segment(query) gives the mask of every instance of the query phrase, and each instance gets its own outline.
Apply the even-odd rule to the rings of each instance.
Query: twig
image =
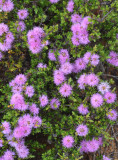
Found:
[[[100,22],[104,22],[102,21],[111,13],[114,8],[112,8],[100,21]]]

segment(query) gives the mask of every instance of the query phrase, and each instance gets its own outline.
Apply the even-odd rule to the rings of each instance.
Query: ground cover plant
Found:
[[[110,146],[113,141],[118,145],[117,134],[118,103],[117,99],[118,89],[118,75],[117,71],[118,67],[118,4],[117,0],[65,0],[33,0],[35,1],[25,0],[20,1],[12,0],[0,0],[0,72],[0,106],[0,160],[23,160],[21,159],[43,160],[110,160],[114,159],[113,155],[105,149]],[[112,129],[113,135],[108,131]]]

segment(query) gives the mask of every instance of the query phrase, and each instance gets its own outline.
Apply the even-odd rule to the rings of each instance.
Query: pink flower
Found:
[[[42,123],[42,119],[40,117],[36,116],[34,116],[33,119],[34,128],[36,128],[40,127]]]
[[[7,33],[9,30],[8,26],[6,24],[2,23],[0,23],[0,36],[4,35],[3,34],[3,33]]]
[[[60,0],[48,0],[52,3],[56,3]]]
[[[14,80],[17,85],[21,86],[25,84],[27,80],[27,78],[24,74],[20,74],[16,76]]]
[[[43,95],[39,97],[40,102],[40,106],[43,107],[45,107],[48,103],[48,97],[45,95]]]
[[[87,141],[86,140],[82,140],[80,144],[81,149],[80,147],[80,153],[84,153],[83,152],[87,153],[88,152],[87,145]]]
[[[92,152],[90,153],[96,152],[99,148],[99,144],[97,140],[93,138],[90,142],[90,139],[87,143],[87,148],[88,152]]]
[[[52,61],[56,61],[56,56],[55,58],[54,52],[51,52],[51,49],[48,54],[48,58]]]
[[[17,27],[17,31],[21,31],[21,32],[25,30],[26,26],[24,22],[23,21],[19,21],[17,25],[16,23]]]
[[[87,126],[82,124],[80,125],[78,125],[76,129],[76,131],[79,136],[86,136],[87,135],[89,130]]]
[[[98,88],[97,86],[99,93],[100,91],[103,95],[104,94],[110,90],[110,85],[106,82],[101,82],[98,86]]]
[[[71,63],[67,62],[66,61],[63,65],[62,63],[60,70],[66,75],[71,73],[73,69],[73,67]]]
[[[25,92],[25,93],[28,97],[32,97],[34,94],[34,90],[33,86],[27,86]]]
[[[97,86],[99,82],[99,80],[98,76],[93,73],[91,73],[86,76],[87,82],[87,84],[93,87],[93,86]]]
[[[62,49],[58,52],[60,53],[58,57],[60,63],[62,64],[69,61],[69,54],[67,50],[66,49]]]
[[[85,69],[86,68],[86,64],[83,60],[83,58],[77,58],[77,60],[75,60],[75,64],[78,71],[81,71]]]
[[[68,135],[69,136],[65,136],[62,141],[62,145],[67,148],[72,148],[73,147],[74,139],[72,136]]]
[[[11,132],[11,127],[9,122],[5,121],[3,122],[2,123],[2,133],[5,134],[10,134]]]
[[[82,74],[77,81],[79,89],[80,88],[81,89],[85,89],[85,85],[87,84],[86,76],[87,78],[86,74]]]
[[[90,62],[91,58],[91,52],[86,52],[84,55],[83,59],[86,64],[88,64]]]
[[[57,98],[53,98],[50,102],[50,104],[51,108],[55,110],[59,108],[60,104],[60,102]]]
[[[85,115],[88,113],[89,113],[88,108],[89,107],[87,107],[82,104],[80,104],[80,107],[79,105],[78,110],[80,114]]]
[[[116,121],[118,116],[118,114],[116,110],[112,109],[108,111],[110,112],[107,113],[108,120],[109,119],[113,121]]]
[[[78,14],[72,14],[71,18],[71,22],[74,23],[80,23],[82,21],[82,17]]]
[[[18,10],[18,15],[19,19],[23,20],[26,19],[29,14],[27,9],[21,9],[23,10]]]
[[[60,93],[63,97],[67,97],[71,95],[72,93],[72,88],[69,84],[65,83],[60,87],[59,91]]]
[[[99,55],[95,54],[91,55],[91,65],[96,66],[98,65],[99,61]]]
[[[69,0],[68,5],[67,3],[67,8],[68,12],[73,12],[74,4],[73,0]]]
[[[106,92],[104,96],[104,98],[105,98],[107,103],[110,104],[115,102],[116,98],[116,94],[111,92]]]
[[[101,106],[103,104],[103,100],[102,96],[98,93],[94,94],[93,94],[90,100],[91,104],[93,108],[97,108]]]
[[[104,155],[103,156],[103,160],[112,160]]]
[[[34,103],[30,106],[29,107],[30,112],[34,114],[35,115],[37,115],[39,112],[39,108],[36,107],[38,106]]]
[[[12,1],[10,0],[5,0],[4,4],[3,2],[2,10],[5,12],[9,12],[13,10],[14,9],[14,5]]]
[[[53,74],[54,78],[54,82],[56,85],[60,85],[61,83],[65,81],[65,77],[63,72],[60,70],[55,70]]]

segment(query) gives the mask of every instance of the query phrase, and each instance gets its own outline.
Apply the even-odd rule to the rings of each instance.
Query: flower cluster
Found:
[[[14,41],[14,37],[12,33],[12,32],[9,31],[9,27],[5,24],[4,23],[0,23],[0,35],[1,37],[4,33],[5,35],[5,39],[3,39],[3,43],[0,42],[0,50],[3,51],[9,51],[7,50],[11,49],[13,41]]]
[[[78,46],[82,44],[86,45],[87,44],[90,42],[89,39],[89,34],[87,30],[88,26],[89,23],[90,25],[89,19],[91,18],[87,16],[87,17],[82,18],[81,15],[75,14],[74,14],[72,16],[71,22],[72,20],[73,25],[71,26],[71,30],[73,34],[72,39],[71,38],[73,45],[74,45]]]
[[[42,41],[45,36],[45,33],[42,28],[38,27],[34,27],[33,30],[28,31],[27,35],[29,48],[32,53],[35,54],[39,53],[42,49],[44,46],[48,44],[48,42],[46,42],[46,44]]]
[[[108,62],[114,66],[118,67],[118,53],[117,53],[113,51],[111,51],[109,55],[110,58],[107,59],[107,63]]]
[[[81,147],[80,150],[81,153],[85,152],[86,153],[90,152],[91,153],[95,152],[100,148],[98,147],[102,146],[102,138],[100,137],[99,136],[98,140],[94,138],[93,139],[88,141],[86,140],[82,140],[80,144]]]
[[[11,129],[11,127],[10,123],[6,121],[2,122],[1,126],[0,127],[2,130],[2,132],[8,141],[8,143],[10,146],[15,148],[17,153],[18,157],[23,159],[28,157],[29,153],[29,149],[25,145],[25,137],[29,136],[31,133],[33,128],[37,128],[41,126],[42,122],[42,119],[38,116],[39,112],[39,109],[35,103],[33,103],[30,105],[25,103],[25,98],[24,100],[23,94],[24,94],[31,98],[32,97],[34,93],[34,89],[33,87],[29,85],[26,86],[27,78],[24,74],[18,74],[9,84],[9,86],[13,88],[12,89],[13,95],[11,96],[10,105],[12,105],[14,109],[17,109],[21,111],[30,111],[30,113],[27,113],[22,116],[20,116],[14,129]],[[5,160],[10,159],[10,160],[14,159],[14,152],[9,151],[7,150],[1,158],[0,156],[0,160],[2,158]],[[0,139],[0,147],[3,147],[4,144],[2,139]]]
[[[28,85],[26,86],[25,84],[27,80],[27,78],[24,74],[21,74],[17,75],[9,84],[11,88],[12,86],[12,90],[13,94],[10,101],[10,105],[12,105],[14,109],[17,109],[23,111],[27,110],[29,105],[27,104],[29,103],[26,104],[23,96],[22,93],[26,95],[31,98],[34,94],[34,90],[33,86]]]

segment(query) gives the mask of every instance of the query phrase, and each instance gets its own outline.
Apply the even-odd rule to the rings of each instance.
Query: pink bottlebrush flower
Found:
[[[88,152],[92,152],[90,153],[96,152],[99,148],[99,144],[97,140],[93,138],[90,142],[90,140],[88,141],[87,142],[87,148]]]
[[[30,112],[34,114],[35,115],[39,114],[39,108],[36,107],[38,106],[34,103],[30,106],[29,107]]]
[[[81,30],[81,25],[78,23],[74,23],[71,27],[71,32],[72,30],[73,36],[77,37],[75,36],[79,36],[80,33],[82,29]]]
[[[23,127],[19,127],[19,126],[15,128],[13,132],[13,136],[17,139],[23,138],[24,136],[24,128]]]
[[[71,73],[73,69],[73,67],[71,63],[67,62],[66,61],[63,65],[62,63],[60,70],[66,75]]]
[[[107,114],[108,119],[113,120],[111,121],[116,121],[118,116],[118,114],[116,110],[112,109],[113,110],[109,110],[109,112]]]
[[[34,90],[33,86],[27,86],[25,92],[25,93],[28,97],[32,97],[34,94]]]
[[[32,127],[36,128],[40,127],[42,123],[42,119],[40,117],[36,116],[33,117],[33,122],[34,126]]]
[[[26,104],[25,103],[24,98],[21,94],[17,93],[15,94],[13,94],[10,101],[10,104],[13,105],[13,108],[16,109],[23,111],[28,109],[28,105]]]
[[[50,102],[50,104],[51,108],[55,110],[59,108],[60,104],[60,102],[57,98],[53,98]]]
[[[48,58],[52,61],[56,61],[56,56],[55,58],[54,52],[51,52],[51,49],[48,54]]]
[[[26,26],[24,22],[23,21],[19,21],[17,25],[16,23],[17,29],[17,31],[21,31],[21,32],[25,30]]]
[[[85,85],[87,84],[86,80],[87,82],[86,78],[86,74],[82,74],[77,81],[79,89],[80,88],[81,89],[85,89]]]
[[[7,149],[4,154],[3,156],[3,160],[14,160],[15,153]]]
[[[67,148],[72,148],[74,143],[74,138],[72,136],[69,135],[65,136],[62,140],[62,145]]]
[[[110,104],[115,102],[116,98],[116,94],[111,92],[107,92],[104,94],[104,98],[105,98],[107,103]]]
[[[19,94],[23,91],[23,87],[21,86],[13,86],[12,91],[14,94],[19,93]]]
[[[88,22],[90,21],[88,20],[92,18],[88,16],[85,17],[84,17],[81,23],[81,26],[86,29],[87,29],[88,25],[89,24],[92,22]]]
[[[0,36],[4,35],[3,34],[3,33],[7,33],[9,30],[8,26],[6,24],[2,23],[0,23]]]
[[[15,140],[14,142],[14,138],[13,134],[8,134],[6,137],[7,140],[9,145],[13,147],[14,147],[18,144],[17,143]]]
[[[86,76],[87,82],[88,85],[94,87],[92,86],[97,86],[99,82],[99,80],[98,76],[93,73],[91,73]]]
[[[32,41],[31,45],[30,43],[29,46],[30,51],[34,54],[38,54],[42,49],[40,40],[38,41],[34,42],[36,41]]]
[[[103,156],[103,160],[112,160],[104,155]]]
[[[75,64],[78,71],[84,70],[86,68],[86,64],[83,60],[83,58],[77,58],[77,60],[75,60]]]
[[[98,137],[98,141],[97,139],[98,143],[98,145],[101,146],[103,145],[103,138],[102,137]]]
[[[87,145],[87,141],[86,140],[82,140],[80,144],[81,149],[80,147],[80,153],[84,153],[83,152],[87,153],[88,152]]]
[[[78,14],[72,14],[71,18],[71,22],[74,23],[81,23],[82,19],[82,17]]]
[[[66,49],[62,49],[59,51],[59,55],[58,58],[60,63],[62,64],[69,61],[69,54],[67,50]]]
[[[59,91],[60,93],[63,97],[67,97],[71,95],[72,93],[72,88],[69,84],[65,83],[60,87]]]
[[[84,55],[83,59],[86,64],[88,64],[90,62],[91,58],[91,52],[86,52]]]
[[[4,4],[3,2],[2,10],[5,12],[9,12],[13,10],[14,9],[14,5],[12,1],[10,0],[5,0]]]
[[[94,94],[93,94],[90,100],[91,104],[93,108],[97,108],[101,106],[103,103],[103,97],[98,93]]]
[[[9,122],[5,121],[3,122],[2,123],[2,133],[6,135],[11,133],[11,127]]]
[[[67,8],[68,12],[73,12],[74,7],[74,3],[73,0],[69,0],[69,1],[66,8]]]
[[[13,36],[12,32],[7,32],[6,37],[6,43],[10,43],[11,44],[14,40],[14,36]]]
[[[97,88],[99,89],[97,90],[103,94],[106,94],[104,93],[109,92],[110,88],[110,84],[109,86],[108,82],[101,82],[98,86]]]
[[[32,128],[33,126],[33,118],[29,115],[31,114],[24,114],[23,116],[19,118],[18,123],[19,126],[23,127],[27,126],[25,127]]]
[[[21,9],[23,10],[18,10],[18,15],[19,19],[23,20],[26,19],[29,14],[27,9]]]
[[[60,0],[48,0],[52,3],[56,3]]]
[[[47,68],[47,65],[42,63],[38,63],[37,68]]]
[[[91,65],[96,66],[97,66],[99,62],[99,57],[100,59],[99,55],[95,54],[91,55]]]
[[[79,46],[80,44],[80,38],[79,40],[78,36],[74,36],[76,35],[72,36],[71,40],[72,40],[73,45]]]
[[[82,124],[80,125],[78,125],[76,129],[76,131],[79,136],[86,136],[87,135],[89,130],[87,126]]]
[[[39,97],[40,102],[40,106],[43,107],[45,107],[48,103],[48,97],[45,95],[43,95]]]
[[[39,38],[41,38],[45,37],[45,33],[43,29],[40,27],[35,27],[34,26],[33,31],[36,36],[37,34]]]
[[[54,78],[54,82],[56,85],[60,85],[61,83],[65,81],[65,77],[63,72],[60,70],[55,70],[53,74]]]
[[[23,144],[18,144],[16,147],[16,152],[17,150],[18,157],[23,159],[28,157],[29,153],[29,149]]]
[[[21,86],[25,84],[27,80],[27,78],[24,74],[20,74],[16,76],[14,80],[17,85]]]
[[[86,45],[90,42],[88,37],[88,33],[87,35],[83,35],[81,36],[80,34],[79,39],[80,44]]]
[[[108,62],[113,65],[117,67],[118,65],[118,54],[116,52],[112,51],[111,51],[109,55],[109,57],[111,58],[107,59],[107,63]]]
[[[80,106],[78,108],[79,113],[83,115],[85,115],[89,113],[88,108],[89,107],[87,107],[82,104],[80,104]]]

